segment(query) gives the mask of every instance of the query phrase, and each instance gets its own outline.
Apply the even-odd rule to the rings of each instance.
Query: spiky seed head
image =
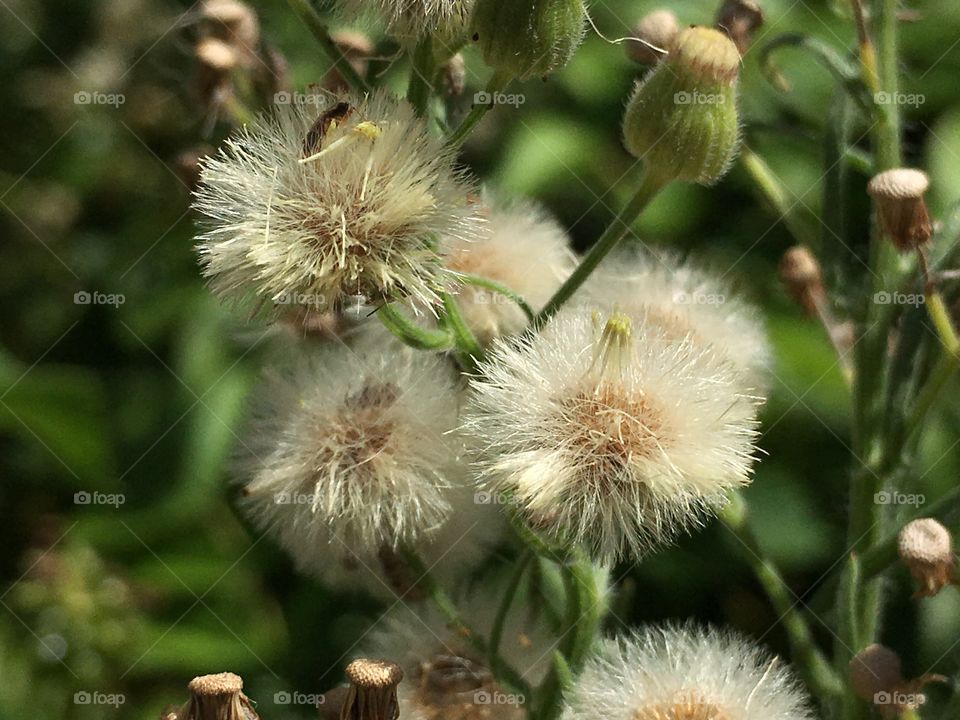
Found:
[[[648,65],[654,65],[667,55],[679,31],[679,23],[674,13],[668,9],[659,9],[651,12],[641,18],[632,31],[633,37],[637,39],[626,42],[624,47],[628,58],[638,63]]]
[[[638,84],[628,103],[624,120],[624,142],[629,152],[644,161],[649,174],[664,182],[676,179],[709,185],[719,180],[727,171],[739,147],[739,121],[736,103],[736,86],[740,64],[740,56],[734,43],[724,34],[711,28],[694,26],[683,30],[676,37],[668,56]]]
[[[825,293],[820,266],[812,252],[806,246],[798,245],[788,249],[781,258],[778,268],[780,278],[789,293],[804,309],[809,314],[815,313],[818,305],[825,299]]]
[[[952,536],[948,529],[934,518],[920,518],[909,523],[901,529],[898,538],[898,552],[901,559],[919,585],[917,596],[926,597],[934,596],[944,587],[953,581],[954,569],[956,562],[952,544]]]
[[[808,700],[791,670],[783,663],[748,640],[731,633],[685,626],[667,626],[662,628],[652,627],[618,640],[604,640],[565,698],[565,707],[560,720],[594,720],[598,718],[620,718],[627,720],[809,720],[813,717]]]
[[[874,199],[881,225],[891,240],[901,252],[911,251],[926,243],[932,235],[932,225],[924,197],[929,185],[929,179],[925,173],[917,169],[905,168],[897,168],[880,173],[872,178],[867,187],[868,192]]]
[[[437,288],[447,280],[436,245],[439,237],[473,238],[478,223],[467,203],[468,187],[454,165],[454,150],[432,135],[408,104],[379,91],[368,97],[337,95],[321,110],[310,104],[282,105],[273,116],[262,116],[233,136],[216,157],[205,159],[194,206],[206,219],[206,230],[197,240],[204,272],[216,294],[237,301],[247,300],[269,307],[275,315],[297,304],[317,311],[335,309],[360,295],[376,303],[410,296],[427,306],[437,301]]]
[[[448,240],[442,246],[445,265],[455,274],[476,276],[494,281],[515,293],[536,312],[542,307],[570,274],[576,263],[566,231],[539,207],[529,202],[502,203],[492,198],[479,211],[486,220],[484,233],[476,241]],[[516,302],[487,288],[464,282],[458,282],[455,289],[458,304],[468,325],[481,343],[488,344],[496,337],[518,333],[528,325],[527,317]]]
[[[478,43],[486,63],[502,75],[523,81],[533,77],[544,77],[566,65],[583,39],[586,27],[587,11],[583,0],[477,0],[470,31],[474,41]]]
[[[228,672],[196,677],[187,685],[191,695],[190,700],[175,713],[176,720],[259,720],[252,703],[242,691],[243,681],[238,675]]]
[[[735,43],[739,52],[742,56],[749,48],[754,34],[762,25],[764,20],[762,9],[754,0],[725,0],[718,10],[715,19],[715,26],[725,32]]]
[[[495,343],[466,410],[464,427],[476,441],[475,454],[483,483],[495,492],[504,492],[528,521],[561,542],[583,543],[601,563],[646,553],[692,527],[725,503],[726,491],[749,482],[756,431],[756,399],[741,392],[737,371],[710,348],[701,348],[688,339],[672,339],[653,324],[635,323],[621,313],[596,313],[586,308],[566,307],[538,334]]]
[[[848,675],[851,688],[859,698],[872,703],[877,693],[888,692],[900,686],[904,681],[901,660],[893,650],[881,644],[871,644],[856,654],[849,664]]]

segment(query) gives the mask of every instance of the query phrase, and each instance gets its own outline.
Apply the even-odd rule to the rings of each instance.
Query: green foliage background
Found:
[[[336,596],[293,574],[283,555],[242,525],[231,509],[228,462],[263,355],[262,327],[248,325],[214,300],[198,275],[187,187],[175,170],[175,157],[203,141],[204,114],[196,100],[185,2],[170,0],[2,0],[0,44],[0,303],[0,718],[154,718],[164,705],[186,699],[185,684],[193,675],[229,669],[242,674],[254,700],[282,690],[317,692],[338,681],[344,655],[379,611]],[[671,187],[634,227],[638,241],[706,259],[763,307],[776,352],[775,378],[764,414],[763,459],[748,493],[762,544],[781,565],[798,597],[804,598],[841,559],[848,468],[848,397],[830,348],[819,328],[801,315],[779,286],[774,267],[792,238],[753,192],[748,177],[738,167],[716,188]],[[498,107],[466,147],[464,159],[486,183],[504,192],[538,198],[568,227],[579,249],[589,246],[635,186],[639,168],[619,144],[618,123],[637,70],[617,48],[591,34],[570,65],[547,82],[533,81],[510,89],[526,96],[522,108]],[[744,565],[735,539],[715,524],[635,568],[620,568],[624,586],[615,613],[624,624],[686,616],[731,624],[787,652],[778,620]],[[960,6],[953,0],[917,2],[920,20],[903,25],[902,90],[926,99],[906,112],[907,157],[932,173],[932,207],[943,213],[960,195]],[[828,71],[789,49],[778,59],[794,90],[782,95],[761,78],[755,50],[745,56],[742,104],[749,141],[784,181],[811,224],[823,205],[821,136],[834,85]],[[905,654],[907,668],[956,674],[960,653],[960,594],[951,590],[923,603],[910,602],[906,573],[890,573],[892,611],[884,636]],[[764,0],[767,21],[758,45],[785,31],[811,33],[844,53],[855,35],[843,2]],[[320,79],[327,65],[313,40],[283,2],[258,2],[265,39],[285,53],[296,89]],[[923,461],[915,470],[917,486],[930,500],[958,480],[957,428],[960,414],[953,385],[939,424],[924,439]],[[606,35],[619,37],[655,3],[610,0],[593,3],[592,16]],[[715,4],[690,0],[670,4],[684,23],[709,23]],[[120,710],[74,704],[75,691],[125,694]],[[77,91],[124,93],[121,107],[77,105]],[[468,51],[468,92],[460,102],[464,112],[486,72],[475,52]],[[121,507],[76,505],[75,492],[123,493]],[[74,304],[81,290],[124,294],[118,307]],[[816,628],[824,644],[833,640],[823,623]],[[289,717],[310,714],[307,708],[289,708]]]

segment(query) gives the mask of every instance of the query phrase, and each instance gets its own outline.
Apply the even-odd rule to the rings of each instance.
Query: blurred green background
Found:
[[[282,690],[320,692],[339,679],[343,654],[376,616],[377,607],[348,602],[295,575],[280,552],[243,526],[232,511],[227,465],[266,346],[263,330],[218,305],[201,281],[192,244],[195,220],[180,156],[221,140],[197,97],[190,22],[196,8],[173,0],[0,0],[0,229],[0,319],[0,718],[155,718],[164,705],[186,700],[185,684],[193,675],[230,669],[244,676],[250,697],[265,699]],[[775,381],[763,416],[765,453],[748,493],[763,546],[781,564],[794,591],[803,598],[844,555],[849,401],[831,350],[818,326],[802,316],[780,287],[774,268],[792,239],[737,167],[717,188],[671,187],[634,228],[641,241],[731,269],[728,279],[763,307],[776,352]],[[538,198],[566,225],[580,250],[594,241],[635,184],[639,168],[620,146],[618,127],[625,99],[638,72],[621,51],[591,33],[571,64],[554,77],[511,88],[527,97],[522,108],[501,107],[492,112],[465,149],[464,159],[483,181],[510,194]],[[616,613],[624,623],[688,616],[733,624],[786,653],[783,632],[729,535],[714,524],[634,569],[622,568],[624,588]],[[955,0],[916,2],[917,19],[903,25],[902,92],[922,94],[924,102],[906,108],[906,156],[932,173],[934,208],[941,211],[960,196],[960,7]],[[745,56],[742,102],[749,140],[789,188],[799,211],[817,213],[823,206],[822,126],[834,93],[830,74],[797,51],[783,51],[778,60],[794,90],[782,95],[761,78],[755,48]],[[909,602],[909,579],[899,570],[891,574],[891,611],[884,635],[904,653],[907,670],[956,673],[960,655],[960,595],[952,589],[922,603]],[[813,34],[843,53],[855,36],[843,2],[762,0],[767,19],[757,45],[787,31]],[[284,54],[294,90],[319,80],[328,66],[311,36],[282,2],[257,4],[264,40]],[[914,482],[931,500],[960,477],[956,437],[960,406],[952,400],[927,436]],[[628,34],[628,25],[658,3],[613,0],[591,3],[596,24],[610,38]],[[716,5],[692,0],[670,4],[683,23],[709,23]],[[463,113],[488,72],[474,52],[467,51],[468,89],[457,105]],[[119,709],[77,704],[75,692],[123,693]],[[266,706],[267,720],[310,715],[310,708]],[[123,104],[85,104],[77,93],[122,93]],[[117,305],[78,303],[78,292],[123,295]],[[122,505],[85,504],[77,493],[122,494]],[[821,624],[815,630],[826,645],[832,637]]]

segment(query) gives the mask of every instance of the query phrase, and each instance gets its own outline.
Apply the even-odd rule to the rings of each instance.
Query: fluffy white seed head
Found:
[[[625,314],[599,315],[583,308],[564,308],[537,336],[496,343],[480,379],[476,382],[464,423],[467,434],[478,439],[477,458],[483,483],[511,498],[532,525],[562,540],[584,543],[602,561],[616,560],[629,553],[639,556],[690,528],[724,504],[727,491],[749,482],[756,434],[756,399],[741,393],[735,368],[711,349],[687,340],[668,337],[657,324],[633,324]]]
[[[475,0],[340,0],[341,10],[350,18],[369,16],[372,10],[386,26],[388,32],[405,45],[411,46],[427,35],[432,36],[437,54],[444,57],[452,56],[456,50],[455,42],[465,34]],[[446,46],[450,51],[444,52]]]
[[[516,293],[535,311],[541,308],[573,270],[575,261],[566,232],[557,222],[536,205],[524,202],[502,205],[493,202],[479,213],[488,219],[483,235],[476,242],[453,238],[443,246],[446,266],[453,272],[477,276],[495,281]],[[488,289],[464,283],[457,289],[457,300],[466,321],[480,342],[486,345],[498,336],[518,333],[529,324],[526,315],[512,300]]]
[[[216,293],[232,299],[255,299],[259,304],[287,308],[293,303],[321,311],[337,307],[349,297],[361,295],[374,302],[408,296],[430,303],[445,275],[436,249],[437,237],[472,237],[477,223],[467,204],[468,187],[454,167],[454,152],[433,136],[409,105],[379,92],[367,98],[341,96],[332,98],[327,108],[301,104],[278,106],[275,116],[262,116],[228,140],[217,156],[205,160],[194,206],[207,218],[207,228],[198,241],[204,271]]]
[[[431,606],[414,610],[407,606],[398,605],[381,620],[364,642],[363,652],[393,659],[403,669],[405,680],[399,687],[401,717],[411,720],[521,720],[526,717],[526,698],[507,697],[508,691],[499,686],[489,668],[487,661],[464,636],[450,629],[445,619]],[[514,611],[507,615],[500,647],[501,656],[532,684],[541,682],[549,667],[555,640],[543,622],[531,616],[521,598],[515,598]],[[458,603],[474,630],[485,637],[489,637],[496,616],[499,594],[471,593]]]
[[[732,633],[691,627],[668,626],[663,628],[651,628],[626,638],[605,641],[575,683],[566,703],[563,720],[594,720],[598,718],[613,720],[811,720],[813,716],[799,684],[786,666],[749,640]]]
[[[462,447],[452,431],[458,423],[458,384],[451,367],[438,358],[390,343],[379,346],[372,341],[329,348],[297,361],[292,369],[273,374],[264,385],[240,466],[245,480],[243,507],[255,523],[278,541],[301,570],[324,578],[342,573],[342,565],[375,569],[402,544],[422,541],[440,528],[452,511],[449,495]]]
[[[658,325],[670,338],[689,340],[728,358],[742,373],[742,384],[756,394],[767,388],[771,355],[765,329],[758,311],[736,296],[724,281],[689,263],[682,263],[671,257],[659,259],[634,251],[621,251],[608,258],[591,277],[580,296],[587,305],[609,311],[619,310],[638,322]]]

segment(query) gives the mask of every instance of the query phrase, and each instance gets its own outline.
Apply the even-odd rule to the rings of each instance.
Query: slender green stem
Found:
[[[788,636],[794,660],[809,686],[825,701],[837,696],[841,689],[841,682],[816,644],[808,624],[797,608],[796,599],[789,590],[776,567],[763,553],[756,538],[748,524],[746,504],[739,495],[733,495],[730,503],[721,514],[721,520],[740,542],[743,549],[743,554],[779,616]]]
[[[571,275],[550,299],[536,317],[533,324],[534,329],[539,329],[546,323],[589,277],[598,265],[619,243],[629,232],[632,225],[651,201],[667,183],[661,178],[648,174],[644,178],[637,192],[611,223]]]
[[[932,408],[942,397],[944,388],[954,375],[960,363],[960,357],[955,353],[944,353],[940,358],[932,373],[917,397],[915,404],[906,425],[906,435],[905,440],[909,439],[921,429],[923,422]]]
[[[860,563],[856,554],[852,553],[845,564],[841,587],[838,596],[838,613],[839,617],[838,630],[839,636],[834,644],[836,671],[840,677],[846,677],[849,664],[856,652],[855,648],[862,647],[861,626],[859,614],[859,598],[862,592],[862,576]],[[849,718],[864,716],[866,711],[862,701],[846,686],[839,703],[842,709],[842,716]]]
[[[530,688],[519,672],[498,655],[491,655],[485,639],[464,622],[455,604],[434,578],[418,553],[409,547],[401,547],[401,554],[418,579],[417,586],[423,589],[446,620],[450,629],[466,639],[483,656],[492,658],[491,670],[500,683],[506,687],[529,696]]]
[[[367,83],[345,57],[332,38],[327,25],[313,7],[308,0],[288,0],[289,4],[312,33],[337,71],[350,87],[362,91],[366,91],[370,89]]]
[[[533,310],[524,298],[506,286],[496,281],[475,275],[462,273],[458,274],[458,278],[465,284],[485,289],[502,296],[506,298],[518,306],[527,317],[529,322],[533,322],[535,315]]]
[[[447,350],[453,345],[453,338],[449,332],[438,330],[431,330],[419,326],[412,321],[400,310],[390,303],[386,303],[379,308],[376,313],[385,327],[392,333],[406,344],[412,347],[423,350]]]
[[[444,291],[441,295],[443,302],[445,323],[452,333],[461,365],[468,371],[475,371],[479,362],[483,361],[484,355],[483,350],[473,333],[467,324],[456,300],[451,294]]]
[[[790,201],[790,196],[787,189],[776,175],[761,157],[755,153],[747,146],[742,147],[740,155],[740,163],[763,196],[770,204],[798,243],[811,247],[815,246],[816,238],[811,229],[799,218],[796,208],[800,203]]]
[[[960,351],[960,341],[955,330],[948,310],[941,294],[935,290],[927,292],[925,305],[945,351],[949,354],[956,356]]]
[[[503,91],[509,83],[511,78],[495,72],[488,82],[484,92],[489,96],[489,102],[483,103],[475,103],[470,111],[453,132],[448,137],[447,142],[451,145],[459,145],[464,141],[492,107],[495,94]]]
[[[508,614],[514,598],[528,568],[536,556],[534,552],[526,550],[514,565],[513,571],[505,590],[493,624],[490,636],[488,656],[492,667],[499,650]]]
[[[407,99],[413,107],[419,117],[425,117],[433,91],[433,81],[435,73],[433,43],[430,35],[426,35],[417,46],[412,57],[412,65],[407,95]]]

